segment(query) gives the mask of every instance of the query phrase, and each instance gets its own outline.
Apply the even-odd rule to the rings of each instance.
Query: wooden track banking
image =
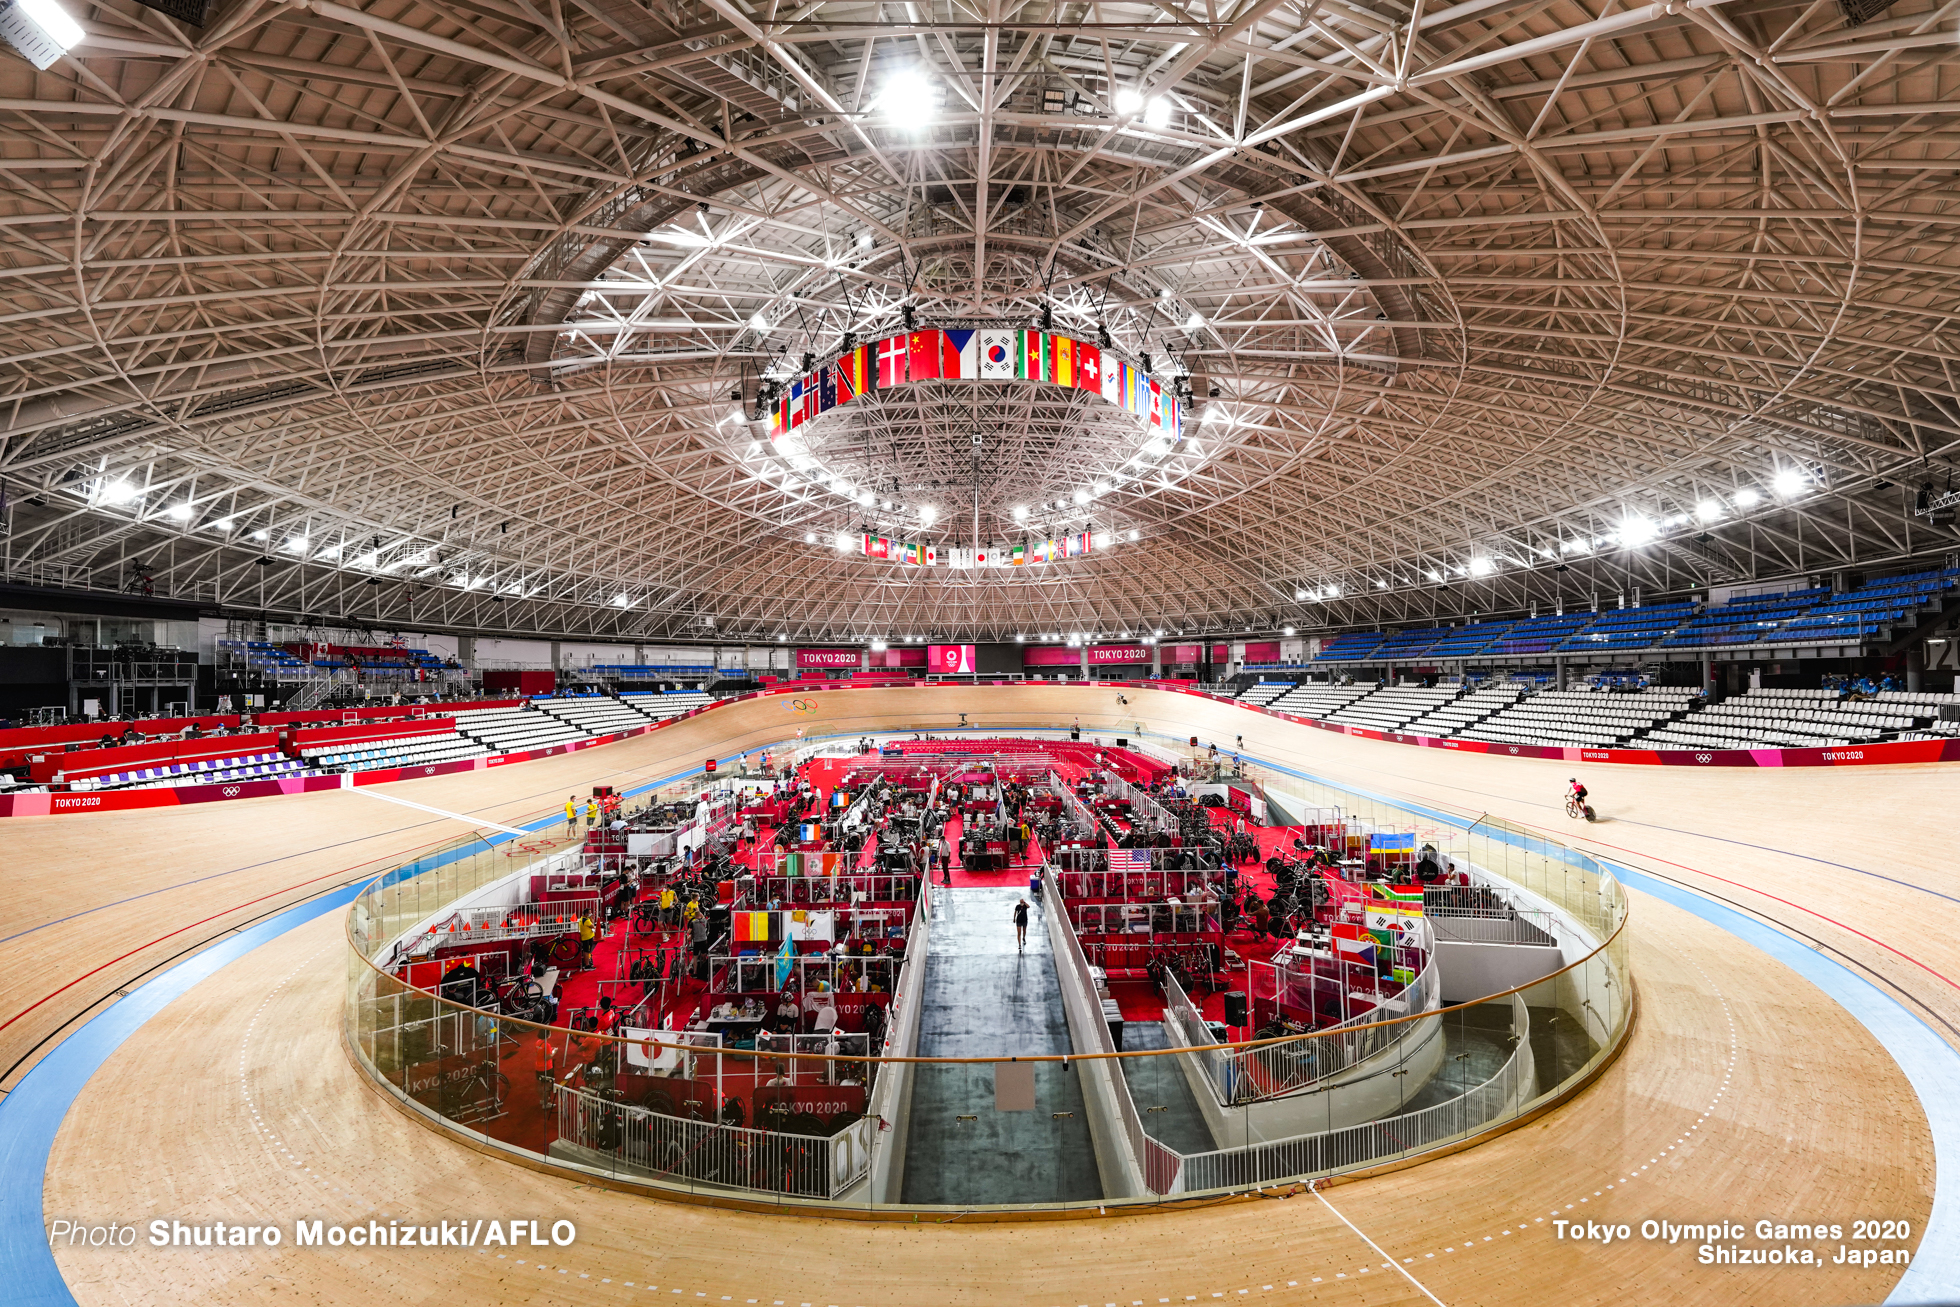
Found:
[[[58,1249],[59,1265],[80,1302],[616,1302],[670,1300],[773,1304],[1100,1303],[1291,1301],[1809,1303],[1881,1301],[1898,1268],[1702,1267],[1689,1244],[1559,1242],[1548,1231],[1553,1215],[1613,1222],[1904,1219],[1923,1229],[1932,1196],[1933,1142],[1912,1086],[1864,1027],[1805,979],[1692,914],[1636,893],[1633,956],[1643,1009],[1626,1055],[1575,1101],[1524,1128],[1433,1163],[1312,1194],[1091,1222],[914,1226],[766,1216],[663,1203],[545,1176],[445,1142],[399,1112],[352,1069],[338,1042],[346,969],[339,912],[303,926],[198,984],[131,1038],[77,1098],[56,1141],[43,1197],[49,1219],[403,1220],[569,1218],[580,1232],[571,1248],[538,1250]],[[1472,756],[1350,739],[1187,696],[1048,687],[820,691],[806,714],[770,698],[732,706],[622,744],[514,768],[385,787],[420,804],[505,819],[536,812],[592,780],[644,781],[804,730],[812,734],[947,727],[964,711],[993,728],[1120,725],[1216,739],[1274,763],[1441,809],[1527,821],[1780,923],[1897,994],[1951,1040],[1960,1022],[1954,874],[1943,865],[1940,817],[1955,810],[1960,770],[1939,767],[1788,771],[1587,768],[1604,822],[1582,831],[1554,814],[1567,764]],[[5,831],[14,888],[3,996],[7,1062],[174,950],[460,831],[456,824],[352,791],[190,808],[15,821]]]

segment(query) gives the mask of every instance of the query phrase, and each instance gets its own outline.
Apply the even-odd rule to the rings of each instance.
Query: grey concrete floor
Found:
[[[992,1063],[918,1068],[909,1120],[902,1202],[970,1206],[1096,1200],[1102,1192],[1076,1069],[1056,1063],[1039,1064],[1035,1076],[1035,1107],[1033,1111],[996,1112]],[[926,965],[919,1053],[933,1057],[993,1057],[1070,1053],[1072,1049],[1040,905],[1032,902],[1026,952],[1017,952],[1011,909],[1024,892],[1013,888],[935,889],[931,946]]]

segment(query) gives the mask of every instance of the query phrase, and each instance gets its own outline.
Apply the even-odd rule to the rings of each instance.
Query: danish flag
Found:
[[[878,387],[882,389],[903,384],[909,381],[909,356],[907,335],[900,335],[881,340],[877,345],[878,376]]]

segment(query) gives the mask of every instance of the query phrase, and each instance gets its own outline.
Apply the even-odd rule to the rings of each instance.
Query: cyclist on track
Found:
[[[1587,787],[1578,782],[1576,778],[1570,778],[1567,796],[1568,801],[1576,804],[1583,808],[1586,802],[1588,794]]]

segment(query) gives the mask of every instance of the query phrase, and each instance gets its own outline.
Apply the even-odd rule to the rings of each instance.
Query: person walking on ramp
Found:
[[[1013,912],[1013,919],[1017,934],[1017,951],[1025,951],[1025,944],[1029,918],[1029,906],[1025,898],[1020,898]]]

